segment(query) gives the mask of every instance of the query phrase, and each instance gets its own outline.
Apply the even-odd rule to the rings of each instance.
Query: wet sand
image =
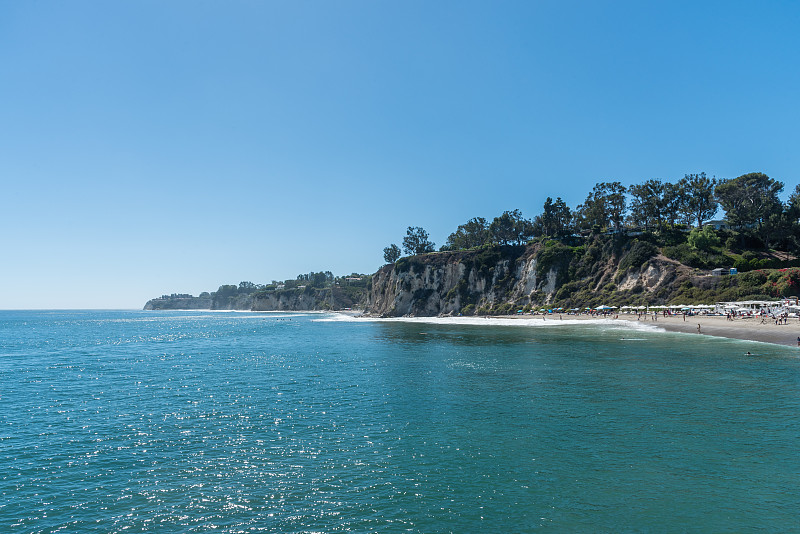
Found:
[[[782,325],[776,325],[774,320],[767,318],[765,323],[761,323],[761,318],[739,318],[729,321],[723,316],[702,316],[686,317],[684,322],[683,316],[658,316],[657,321],[653,320],[652,314],[646,318],[642,316],[637,322],[637,315],[619,314],[617,319],[615,315],[608,316],[607,320],[628,321],[662,328],[668,331],[698,335],[698,325],[700,325],[700,335],[706,335],[736,339],[757,341],[789,346],[798,346],[797,338],[800,334],[800,322],[797,318],[789,319],[788,324]],[[604,318],[584,315],[562,315],[563,319],[574,320],[599,320]],[[517,316],[531,321],[542,320],[542,316]],[[548,315],[546,321],[559,322],[558,315]]]

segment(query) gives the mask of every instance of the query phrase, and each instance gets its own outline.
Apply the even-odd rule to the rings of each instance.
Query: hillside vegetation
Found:
[[[720,301],[765,300],[798,295],[800,286],[800,263],[791,256],[755,255],[746,266],[769,265],[776,268],[757,268],[735,275],[713,276],[710,270],[683,263],[687,256],[694,263],[729,265],[743,259],[739,251],[717,248],[701,253],[679,241],[680,233],[668,238],[647,233],[636,237],[596,234],[571,244],[551,239],[536,240],[526,245],[488,245],[468,251],[445,251],[403,258],[374,274],[368,307],[369,312],[381,315],[475,315],[525,312],[542,307],[571,309],[603,305],[712,304]]]

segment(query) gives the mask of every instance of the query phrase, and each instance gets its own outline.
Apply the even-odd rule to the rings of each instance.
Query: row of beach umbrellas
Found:
[[[639,311],[644,310],[648,310],[652,311],[657,310],[706,310],[715,309],[715,306],[711,305],[704,305],[672,305],[668,306],[664,305],[646,306],[622,306],[622,307],[603,305],[595,307],[586,307],[585,310],[604,311],[617,309],[624,310],[635,310]],[[544,312],[565,311],[564,308],[556,308],[552,309],[542,308],[538,311]],[[579,311],[579,308],[573,308],[566,311]]]

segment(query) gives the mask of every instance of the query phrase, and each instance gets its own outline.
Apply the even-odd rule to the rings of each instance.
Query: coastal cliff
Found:
[[[408,257],[383,267],[373,276],[365,311],[369,314],[383,316],[413,316],[506,314],[546,307],[569,309],[575,307],[607,305],[611,306],[706,302],[752,298],[772,298],[787,287],[795,287],[798,269],[759,270],[732,276],[712,276],[710,271],[690,267],[663,255],[658,247],[646,241],[600,236],[577,246],[572,246],[556,241],[538,242],[524,246],[490,246],[470,251],[440,252]]]
[[[757,257],[747,259],[748,251],[736,262],[785,263],[785,268],[758,268],[735,275],[714,276],[709,267],[734,261],[729,255],[703,256],[674,245],[658,245],[649,239],[620,235],[596,234],[590,236],[535,240],[526,245],[486,245],[469,250],[441,251],[405,257],[383,267],[374,274],[334,278],[309,276],[301,280],[263,286],[247,283],[220,286],[217,291],[197,296],[175,294],[150,300],[144,307],[149,310],[206,309],[216,310],[293,311],[362,309],[368,314],[382,316],[480,315],[525,312],[543,307],[568,309],[601,306],[646,306],[670,304],[711,304],[722,301],[767,300],[783,296],[797,296],[800,291],[800,268],[788,266],[799,264],[796,258]],[[689,265],[676,258],[687,258],[694,265]]]
[[[373,276],[371,289],[368,294],[367,312],[375,314],[389,316],[417,315],[423,316],[465,313],[470,314],[496,308],[507,303],[530,302],[531,295],[554,287],[556,276],[552,268],[543,273],[537,272],[536,248],[521,246],[494,247],[480,252],[447,252],[430,254],[401,259],[397,263],[384,266]]]
[[[309,286],[287,289],[275,289],[240,292],[222,288],[233,288],[237,286],[224,286],[215,293],[205,293],[198,297],[187,295],[167,295],[147,301],[143,310],[228,310],[251,311],[301,311],[358,309],[363,308],[366,298],[366,288],[352,286],[328,288],[316,288]]]
[[[213,302],[211,298],[189,296],[177,297],[163,296],[148,301],[144,306],[143,310],[199,310],[212,309]]]
[[[365,292],[355,292],[340,287],[320,289],[309,287],[303,288],[273,291],[265,291],[254,294],[251,309],[253,311],[304,311],[327,310],[339,310],[363,307],[363,299]]]

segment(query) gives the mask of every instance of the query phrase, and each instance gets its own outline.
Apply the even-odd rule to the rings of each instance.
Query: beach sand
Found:
[[[757,341],[789,346],[798,346],[797,339],[800,334],[800,322],[797,318],[789,320],[788,324],[782,325],[776,325],[774,320],[767,318],[763,325],[760,318],[737,318],[732,321],[727,320],[725,316],[688,316],[684,319],[682,315],[665,317],[660,314],[655,322],[651,313],[647,318],[643,316],[638,321],[636,315],[621,314],[618,316],[612,315],[606,320],[628,321],[661,328],[667,331],[698,335],[698,325],[700,325],[700,335],[706,335],[736,339]],[[592,320],[596,321],[601,318],[582,315],[562,315],[563,319],[574,320]],[[519,318],[533,321],[542,320],[542,316],[514,316]],[[559,322],[558,314],[547,315],[546,321]]]

